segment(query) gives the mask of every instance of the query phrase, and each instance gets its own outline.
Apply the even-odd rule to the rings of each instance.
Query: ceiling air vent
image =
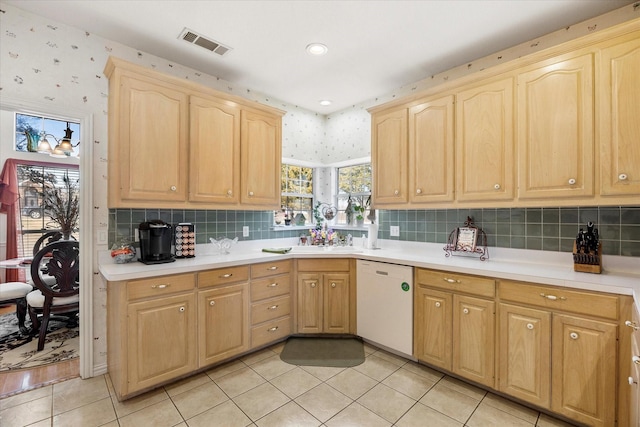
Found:
[[[185,28],[181,33],[178,38],[183,40],[191,44],[197,45],[222,56],[228,52],[231,48],[222,44],[218,42],[205,37],[189,29]]]

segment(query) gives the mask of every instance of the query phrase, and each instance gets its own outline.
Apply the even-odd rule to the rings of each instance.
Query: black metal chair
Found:
[[[34,258],[37,253],[42,247],[57,241],[61,240],[63,236],[61,232],[57,231],[51,231],[42,235],[36,242],[33,247],[32,251]]]
[[[36,289],[26,296],[29,313],[33,327],[33,331],[39,331],[38,352],[43,349],[48,326],[51,315],[65,313],[74,319],[79,311],[79,293],[80,289],[79,282],[79,242],[71,240],[61,240],[45,246],[34,256],[31,268],[31,279]],[[37,317],[41,313],[41,322]]]

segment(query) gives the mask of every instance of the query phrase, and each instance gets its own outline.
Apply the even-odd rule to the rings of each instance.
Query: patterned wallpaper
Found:
[[[597,30],[640,16],[640,12],[631,5],[576,26],[569,27],[536,40],[433,76],[371,99],[329,116],[323,116],[280,101],[275,98],[227,82],[215,76],[205,74],[121,44],[97,36],[88,31],[67,26],[0,2],[0,97],[22,100],[33,105],[44,105],[42,113],[47,113],[46,105],[61,106],[93,116],[93,145],[92,174],[94,179],[93,222],[98,229],[107,229],[109,222],[109,213],[106,207],[107,147],[107,110],[108,82],[102,71],[109,54],[129,61],[287,111],[283,119],[283,157],[324,164],[370,156],[370,121],[366,108],[426,89],[440,83]],[[94,292],[94,367],[106,366],[106,287],[99,275],[95,273]],[[5,159],[8,155],[6,148],[0,148],[0,153]],[[96,251],[106,249],[107,245],[96,245]]]

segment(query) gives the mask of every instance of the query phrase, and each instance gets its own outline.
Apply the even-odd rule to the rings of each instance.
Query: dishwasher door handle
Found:
[[[388,276],[389,273],[385,271],[376,270],[376,274],[379,275],[383,275]]]

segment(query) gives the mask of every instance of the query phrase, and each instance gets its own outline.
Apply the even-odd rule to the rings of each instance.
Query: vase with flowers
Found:
[[[61,186],[45,186],[43,194],[43,206],[50,216],[53,222],[59,226],[60,230],[63,235],[63,239],[68,240],[73,232],[78,228],[79,215],[80,211],[79,200],[79,186],[78,182],[71,179],[66,172],[62,178],[63,182]]]

